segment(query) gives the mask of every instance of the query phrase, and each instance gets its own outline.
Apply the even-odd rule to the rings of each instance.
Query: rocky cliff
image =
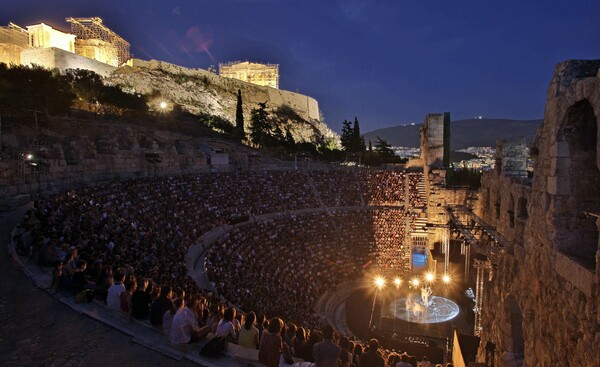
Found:
[[[134,59],[130,66],[125,66],[118,69],[107,80],[108,84],[118,85],[125,90],[145,94],[156,95],[170,103],[180,105],[182,109],[193,114],[206,113],[224,118],[234,123],[237,100],[237,92],[241,89],[246,132],[249,128],[251,111],[260,102],[267,102],[270,114],[278,116],[284,130],[289,130],[297,142],[316,142],[322,139],[337,141],[337,135],[320,121],[320,114],[317,101],[310,97],[296,93],[252,84],[233,79],[222,77],[201,69],[190,69],[159,61],[146,61]]]

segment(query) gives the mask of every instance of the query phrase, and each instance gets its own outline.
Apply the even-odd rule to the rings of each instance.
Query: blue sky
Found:
[[[25,3],[13,2],[3,5],[0,24],[5,25],[10,21],[25,26],[43,21],[63,30],[69,29],[64,17],[100,16],[105,24],[131,43],[134,56],[144,59],[157,59],[189,67],[207,68],[212,65],[237,59],[280,64],[280,88],[313,96],[318,100],[326,122],[332,129],[339,131],[343,120],[358,117],[363,132],[404,123],[421,122],[427,113],[450,111],[453,120],[481,115],[490,118],[534,119],[543,117],[546,91],[555,63],[569,59],[600,59],[600,0],[454,0],[213,0],[159,1],[154,0],[54,1],[31,0]]]

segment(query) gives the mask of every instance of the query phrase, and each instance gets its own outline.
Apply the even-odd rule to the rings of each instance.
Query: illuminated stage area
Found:
[[[459,307],[455,302],[443,297],[434,296],[430,297],[428,307],[423,306],[420,296],[410,296],[408,297],[401,297],[389,303],[389,310],[392,316],[409,322],[416,323],[428,324],[445,322],[454,319],[459,313]]]

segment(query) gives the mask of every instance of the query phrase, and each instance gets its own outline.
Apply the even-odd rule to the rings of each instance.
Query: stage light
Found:
[[[167,102],[163,101],[161,101],[159,105],[162,110],[165,110],[167,107],[168,106]]]
[[[382,289],[385,285],[386,281],[384,280],[386,279],[381,276],[376,276],[378,277],[375,277],[374,283],[378,290]]]
[[[414,278],[410,280],[410,284],[414,287],[418,287],[420,283],[420,282],[418,278]]]
[[[428,282],[432,282],[433,281],[435,277],[433,273],[427,273],[425,276],[425,280]]]
[[[450,276],[448,274],[444,274],[442,279],[445,284],[449,284],[451,280]]]
[[[399,288],[402,282],[403,281],[399,278],[397,276],[394,280],[394,284],[395,284],[397,288]]]

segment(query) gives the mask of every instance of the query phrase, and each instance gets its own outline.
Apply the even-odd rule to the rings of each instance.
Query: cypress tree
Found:
[[[245,138],[244,121],[244,119],[242,107],[242,100],[241,91],[242,90],[238,89],[237,101],[236,112],[236,134],[239,139],[242,140]]]

